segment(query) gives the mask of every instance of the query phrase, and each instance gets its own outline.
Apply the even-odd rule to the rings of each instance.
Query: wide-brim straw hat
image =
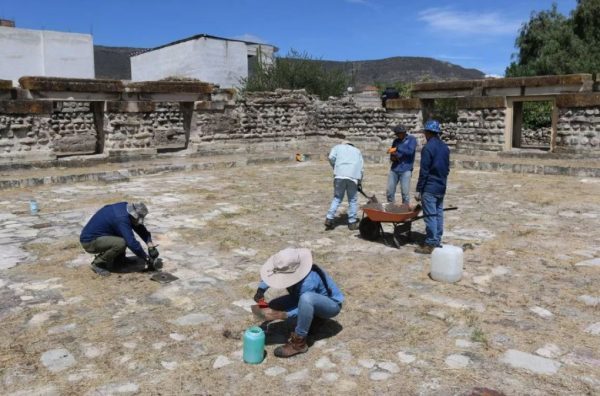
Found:
[[[261,279],[270,287],[278,289],[283,289],[294,285],[299,282],[307,276],[311,270],[313,262],[311,251],[306,248],[286,248],[271,256],[262,266],[260,271]]]

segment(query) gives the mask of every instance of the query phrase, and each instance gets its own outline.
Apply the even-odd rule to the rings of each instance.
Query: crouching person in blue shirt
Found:
[[[276,348],[274,352],[275,356],[286,358],[308,351],[307,336],[312,322],[315,317],[326,319],[334,317],[340,312],[344,298],[343,294],[330,276],[313,262],[311,251],[305,248],[287,248],[270,257],[262,267],[260,272],[262,280],[254,297],[255,302],[264,302],[264,293],[270,287],[278,289],[287,288],[288,294],[274,299],[268,304],[273,308],[263,308],[258,312],[265,320],[292,319],[297,317],[297,324],[295,330],[286,344]]]
[[[153,264],[159,253],[152,241],[150,233],[143,224],[144,219],[148,213],[146,205],[142,203],[134,203],[120,202],[105,206],[95,213],[83,229],[80,235],[80,243],[86,252],[96,255],[91,265],[92,270],[102,276],[110,275],[109,268],[116,264],[124,264],[127,246],[137,257],[141,258],[149,265],[149,269],[154,269]],[[148,246],[148,255],[144,250],[133,234],[135,231]]]

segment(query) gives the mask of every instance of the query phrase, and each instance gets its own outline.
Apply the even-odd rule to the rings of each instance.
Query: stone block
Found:
[[[431,82],[415,83],[412,88],[412,92],[427,91],[437,91],[460,90],[469,90],[478,87],[482,86],[483,80],[480,79],[476,80],[459,80],[451,81]]]
[[[533,354],[511,349],[505,352],[500,359],[500,361],[515,368],[521,368],[538,374],[551,375],[557,373],[561,366],[560,362],[550,359],[533,355]]]
[[[386,107],[388,110],[421,110],[421,99],[411,98],[407,99],[405,98],[403,99],[390,99],[386,101]]]
[[[457,99],[457,107],[460,109],[487,109],[506,108],[506,101],[505,97],[499,96],[494,97],[466,97]]]
[[[5,101],[0,101],[0,114],[51,114],[53,111],[53,105],[52,101],[21,100],[9,100]]]
[[[209,94],[213,92],[215,86],[211,84],[202,82],[180,81],[146,81],[142,82],[134,82],[126,85],[126,91],[132,93],[192,93]]]
[[[156,111],[156,105],[154,102],[146,101],[107,101],[106,104],[106,112],[111,113],[150,113]]]
[[[10,91],[12,88],[12,81],[10,80],[0,80],[0,91]]]
[[[600,107],[600,93],[575,93],[573,94],[564,94],[556,96],[556,106],[560,108],[570,108],[593,107]],[[567,117],[571,116],[572,114],[571,110],[561,115]]]
[[[68,78],[46,77],[36,77],[26,76],[19,79],[19,83],[22,88],[32,91],[55,91],[78,92],[104,92],[109,93],[124,92],[124,84],[119,80],[85,79]]]

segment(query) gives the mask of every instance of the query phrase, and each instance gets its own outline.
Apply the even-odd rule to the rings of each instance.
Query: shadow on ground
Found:
[[[294,320],[274,321],[263,322],[260,326],[266,334],[265,342],[266,345],[282,344],[286,343],[290,336],[296,325],[296,321]],[[327,319],[315,318],[311,325],[307,339],[308,346],[312,346],[316,341],[332,337],[341,332],[343,328],[338,322],[332,319]]]

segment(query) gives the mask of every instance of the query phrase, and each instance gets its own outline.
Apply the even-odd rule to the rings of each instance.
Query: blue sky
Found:
[[[0,0],[0,18],[15,19],[17,27],[87,33],[92,33],[95,44],[112,46],[153,47],[201,33],[225,37],[267,42],[280,48],[280,54],[285,55],[291,48],[309,53],[313,57],[331,60],[356,60],[377,59],[396,56],[420,56],[431,57],[468,67],[477,68],[488,74],[502,75],[515,50],[514,42],[521,24],[529,19],[531,12],[550,8],[553,0],[433,0],[425,1],[385,0],[118,0]],[[562,13],[567,14],[575,8],[576,0],[554,0]]]

